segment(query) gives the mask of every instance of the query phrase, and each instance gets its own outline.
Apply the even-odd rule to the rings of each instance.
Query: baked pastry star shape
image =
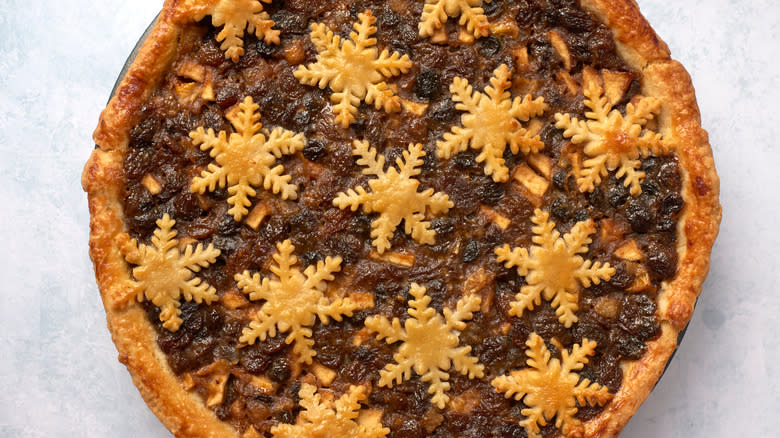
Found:
[[[641,97],[634,103],[627,104],[624,117],[609,101],[596,75],[592,76],[584,87],[585,105],[591,110],[585,113],[587,120],[580,120],[567,114],[555,113],[556,127],[564,130],[563,136],[569,138],[575,144],[584,144],[583,152],[588,158],[583,163],[583,168],[576,179],[580,192],[592,192],[608,173],[617,169],[616,178],[624,178],[624,185],[630,188],[630,194],[635,195],[642,193],[641,184],[646,172],[638,170],[641,165],[640,157],[669,153],[670,148],[661,135],[648,130],[643,133],[646,124],[660,111],[661,101],[651,97]]]
[[[311,39],[318,52],[317,61],[306,66],[300,65],[293,75],[302,83],[317,86],[322,89],[329,86],[332,91],[331,101],[334,105],[333,111],[336,116],[335,121],[345,128],[351,124],[362,100],[388,112],[399,111],[401,102],[383,80],[406,72],[411,68],[412,62],[406,54],[402,56],[396,52],[391,53],[386,49],[379,54],[376,46],[377,40],[371,36],[378,30],[374,24],[376,19],[369,10],[358,15],[359,21],[354,24],[355,31],[350,33],[350,40],[343,40],[321,23],[312,24]]]
[[[240,341],[252,345],[258,338],[262,341],[279,333],[290,332],[285,341],[288,345],[294,342],[293,352],[297,354],[299,361],[310,364],[316,353],[313,348],[314,342],[311,328],[318,318],[324,324],[328,324],[330,318],[341,322],[342,315],[351,316],[358,305],[348,298],[329,299],[324,294],[326,282],[334,280],[333,273],[340,270],[341,257],[329,258],[309,266],[303,272],[296,266],[298,259],[293,253],[294,247],[289,239],[277,244],[278,252],[273,255],[274,263],[269,269],[275,278],[261,278],[259,273],[251,274],[248,270],[234,276],[238,286],[253,301],[265,300],[248,327],[244,328]]]
[[[527,284],[521,288],[510,308],[509,314],[522,317],[524,310],[533,310],[534,306],[541,304],[541,298],[550,301],[561,322],[568,328],[579,319],[576,315],[579,286],[588,287],[593,283],[598,284],[603,280],[607,282],[616,271],[607,263],[595,262],[583,259],[581,255],[588,252],[588,246],[592,241],[589,236],[595,232],[595,226],[592,220],[576,223],[564,237],[555,229],[555,223],[549,220],[549,213],[536,208],[532,220],[534,224],[532,240],[534,244],[530,249],[522,248],[512,248],[507,244],[494,250],[499,260],[508,268],[516,267],[518,274],[525,277]]]
[[[274,438],[329,438],[333,437],[346,438],[383,438],[391,431],[378,421],[369,421],[358,424],[357,418],[360,410],[360,402],[366,399],[365,388],[362,386],[350,386],[349,391],[333,402],[323,401],[315,386],[303,383],[299,392],[300,404],[304,409],[298,416],[296,424],[280,424],[272,428],[271,432]]]
[[[159,317],[165,328],[171,331],[177,331],[182,323],[180,305],[181,298],[198,303],[205,302],[209,304],[218,299],[215,288],[192,275],[214,262],[221,252],[210,244],[204,249],[202,244],[198,244],[194,249],[192,245],[187,245],[182,253],[178,246],[177,232],[173,228],[175,221],[166,213],[162,218],[156,221],[158,228],[153,232],[152,245],[140,244],[124,235],[125,241],[120,244],[120,249],[127,261],[138,266],[131,271],[134,279],[128,280],[129,291],[118,303],[123,303],[134,297],[139,301],[150,301],[161,310]]]
[[[462,126],[454,126],[450,132],[444,134],[443,141],[437,142],[437,157],[448,159],[453,155],[471,148],[480,152],[475,161],[484,164],[484,173],[491,176],[495,182],[506,182],[510,171],[505,165],[503,155],[507,147],[515,154],[521,151],[526,154],[535,153],[544,148],[544,144],[537,135],[533,136],[520,124],[536,116],[541,115],[547,107],[542,97],[533,100],[530,95],[512,98],[508,90],[511,86],[511,75],[507,65],[503,64],[494,71],[494,75],[484,93],[476,92],[465,78],[455,77],[450,87],[452,98],[456,103],[456,109],[467,112],[461,116]]]
[[[460,26],[466,25],[466,30],[476,38],[489,35],[489,24],[482,8],[482,0],[426,0],[418,27],[420,36],[425,37],[431,37],[435,32],[443,27],[449,17],[455,17],[460,16],[459,21]],[[490,0],[485,0],[488,4]]]
[[[297,186],[289,183],[291,176],[284,174],[284,167],[280,164],[274,165],[277,159],[304,149],[304,136],[278,127],[273,130],[266,136],[261,129],[259,106],[253,102],[252,98],[247,96],[237,109],[227,115],[236,131],[228,137],[226,131],[220,131],[217,136],[210,127],[207,132],[201,127],[190,133],[194,146],[200,145],[201,150],[210,150],[210,155],[217,162],[209,164],[208,169],[203,171],[200,177],[194,177],[191,188],[192,192],[202,193],[227,186],[229,197],[227,201],[232,207],[227,211],[239,222],[248,212],[247,207],[251,205],[249,198],[257,194],[254,187],[262,185],[264,189],[280,195],[282,199],[297,199]]]
[[[587,379],[580,380],[580,376],[572,371],[581,370],[588,361],[588,357],[594,354],[596,343],[587,339],[582,339],[582,345],[575,344],[570,352],[562,348],[561,359],[551,358],[551,354],[541,337],[535,333],[531,333],[526,343],[529,348],[526,352],[529,368],[510,372],[510,374],[495,378],[491,383],[498,392],[505,393],[507,398],[514,396],[514,400],[522,400],[528,407],[520,412],[528,418],[519,423],[526,429],[529,438],[540,438],[540,426],[544,426],[555,417],[555,427],[562,429],[564,436],[570,436],[570,431],[581,424],[574,416],[578,410],[576,405],[604,406],[612,397],[607,388]]]
[[[380,373],[379,386],[393,387],[393,382],[399,383],[410,378],[412,371],[421,376],[421,381],[429,383],[429,393],[433,395],[431,402],[442,410],[450,399],[445,393],[450,388],[448,371],[452,368],[471,379],[484,377],[484,366],[478,363],[478,359],[470,355],[471,346],[458,347],[460,331],[466,328],[466,321],[471,319],[474,311],[478,310],[482,299],[474,295],[463,297],[457,303],[455,312],[445,307],[442,315],[429,306],[431,298],[426,295],[426,288],[412,282],[409,293],[415,298],[409,301],[408,318],[402,327],[399,318],[394,318],[391,323],[385,316],[376,315],[365,319],[365,325],[369,330],[377,333],[377,338],[391,344],[401,341],[402,343],[393,357],[396,363],[387,365]]]
[[[356,140],[353,143],[353,155],[359,156],[357,164],[367,167],[361,172],[366,175],[373,175],[378,177],[367,182],[372,192],[368,192],[361,186],[339,193],[332,204],[342,209],[349,208],[355,212],[362,204],[364,213],[378,212],[379,216],[372,221],[371,228],[372,243],[380,254],[390,247],[390,241],[396,228],[403,219],[405,223],[405,232],[419,243],[430,244],[435,243],[435,231],[430,229],[430,222],[425,220],[427,210],[432,214],[447,213],[454,205],[446,193],[435,193],[433,188],[418,192],[420,182],[413,177],[422,173],[418,167],[424,163],[421,157],[426,156],[421,144],[410,144],[407,150],[403,152],[403,160],[399,157],[396,161],[399,170],[392,166],[384,171],[385,157],[377,154],[376,150],[370,147],[368,142]]]
[[[271,0],[242,0],[208,0],[191,2],[195,11],[194,17],[195,21],[199,21],[207,15],[211,15],[214,27],[224,26],[217,36],[217,41],[221,43],[221,49],[225,52],[225,56],[235,62],[244,54],[243,41],[244,32],[253,33],[267,44],[279,44],[280,31],[271,28],[274,24],[267,12],[263,11],[263,3],[271,3]]]

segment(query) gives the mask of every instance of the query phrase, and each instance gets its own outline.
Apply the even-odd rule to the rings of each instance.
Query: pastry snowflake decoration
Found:
[[[459,23],[461,26],[465,25],[467,31],[477,38],[489,35],[489,24],[482,8],[482,0],[426,0],[419,25],[419,35],[423,37],[431,37],[435,32],[443,27],[449,17],[455,17],[460,16]],[[485,0],[489,3],[491,0]]]
[[[244,31],[253,33],[267,44],[279,44],[280,31],[271,28],[274,24],[267,12],[263,11],[263,4],[257,0],[212,0],[199,3],[198,10],[195,15],[196,22],[211,14],[213,27],[224,26],[217,36],[217,41],[221,43],[221,49],[225,52],[225,56],[235,62],[244,54],[243,41]],[[262,0],[263,3],[270,3],[272,0]]]
[[[299,405],[305,409],[299,414],[296,425],[284,424],[276,425],[270,430],[274,438],[307,438],[329,437],[352,438],[383,438],[391,431],[378,421],[358,424],[357,419],[360,409],[360,402],[366,399],[365,388],[361,386],[350,386],[349,391],[332,403],[322,400],[315,386],[303,383],[298,395],[301,399]]]
[[[369,330],[377,333],[377,338],[391,344],[399,341],[403,342],[394,356],[395,364],[388,364],[380,373],[379,386],[393,387],[393,382],[399,383],[410,378],[412,371],[421,376],[421,381],[430,383],[428,393],[433,394],[432,401],[438,408],[443,409],[450,399],[445,393],[450,388],[448,371],[452,368],[471,379],[484,377],[484,366],[478,363],[478,359],[470,355],[471,346],[459,347],[459,333],[466,328],[465,320],[470,320],[481,303],[481,299],[474,295],[461,298],[457,303],[455,312],[445,307],[443,316],[429,306],[431,298],[426,295],[426,288],[412,282],[409,292],[415,299],[409,301],[409,317],[402,328],[399,318],[394,318],[391,323],[386,317],[377,315],[365,319],[365,325]]]
[[[227,186],[229,197],[227,201],[232,207],[227,211],[239,222],[248,212],[248,208],[251,204],[249,197],[257,195],[254,187],[262,185],[264,189],[280,195],[282,199],[297,199],[297,186],[289,183],[291,176],[284,174],[284,167],[280,164],[274,165],[281,156],[292,154],[304,148],[304,136],[278,127],[266,135],[261,130],[259,107],[248,95],[238,108],[227,116],[236,131],[228,137],[226,131],[220,131],[217,136],[210,127],[207,132],[201,127],[190,133],[194,145],[199,146],[202,151],[210,150],[210,155],[217,163],[210,163],[207,170],[202,171],[201,177],[194,177],[191,188],[192,192],[202,193]]]
[[[587,339],[582,339],[582,346],[575,344],[570,352],[562,349],[561,360],[555,358],[551,359],[551,354],[541,337],[532,332],[526,344],[529,348],[526,352],[530,368],[511,372],[507,375],[495,378],[491,383],[498,391],[505,394],[507,398],[514,396],[515,400],[521,400],[529,407],[520,411],[528,418],[520,423],[526,430],[529,438],[540,438],[540,427],[555,418],[555,426],[568,436],[572,430],[581,424],[574,416],[578,410],[576,405],[604,406],[612,397],[607,388],[587,379],[580,380],[580,376],[572,371],[580,370],[588,361],[588,357],[594,354],[596,343]]]
[[[311,39],[318,52],[317,61],[306,66],[299,66],[294,75],[300,82],[323,89],[329,86],[332,91],[331,101],[334,105],[333,111],[336,115],[335,121],[346,128],[353,122],[359,105],[362,100],[388,112],[399,111],[401,102],[383,80],[406,72],[411,68],[412,63],[408,56],[394,52],[390,54],[386,48],[379,55],[376,47],[377,39],[370,37],[376,33],[375,18],[369,11],[359,14],[359,21],[354,24],[355,31],[350,33],[350,40],[343,40],[321,23],[312,24]]]
[[[119,247],[128,263],[139,265],[132,270],[133,280],[128,280],[129,292],[120,302],[125,302],[133,297],[140,301],[150,301],[161,310],[159,317],[165,328],[171,331],[177,331],[182,323],[180,305],[181,298],[198,303],[205,302],[209,304],[218,299],[215,288],[192,275],[213,263],[221,252],[210,244],[205,250],[200,243],[193,249],[193,245],[187,245],[182,254],[178,246],[177,232],[173,228],[175,221],[166,213],[162,218],[156,221],[158,227],[153,234],[151,246],[137,243],[135,239],[127,241]]]
[[[579,285],[589,287],[591,283],[598,284],[603,280],[607,282],[616,271],[607,263],[587,261],[580,254],[588,253],[588,246],[592,241],[589,236],[595,232],[595,226],[592,220],[577,223],[562,238],[555,228],[555,223],[549,220],[549,213],[536,208],[532,221],[535,225],[532,229],[534,235],[532,239],[534,244],[530,249],[522,248],[510,249],[508,244],[494,249],[499,261],[507,268],[517,267],[518,274],[525,277],[527,284],[522,287],[511,304],[510,315],[522,317],[524,310],[533,310],[534,306],[541,304],[541,298],[550,301],[561,322],[568,328],[579,319],[576,315]]]
[[[584,144],[584,153],[588,158],[583,163],[583,168],[576,179],[580,192],[592,192],[595,188],[609,172],[617,169],[616,177],[624,179],[624,185],[630,188],[630,193],[635,196],[641,193],[641,182],[645,176],[644,172],[637,170],[641,165],[640,158],[653,154],[657,155],[669,152],[670,148],[662,139],[661,135],[650,131],[643,132],[644,127],[660,111],[661,101],[651,97],[642,97],[635,103],[629,103],[626,107],[626,116],[622,115],[604,95],[604,91],[597,78],[592,78],[584,88],[585,104],[591,111],[584,113],[588,120],[580,120],[567,114],[555,114],[556,127],[564,130],[563,135],[576,144]]]
[[[505,182],[508,178],[509,170],[505,165],[503,155],[507,146],[515,154],[521,151],[526,154],[539,152],[544,146],[538,135],[533,136],[520,124],[536,116],[541,115],[547,106],[542,97],[533,100],[530,95],[512,99],[509,90],[511,83],[511,76],[507,65],[503,64],[494,71],[494,75],[484,93],[475,92],[467,80],[459,77],[454,78],[450,88],[457,110],[466,111],[461,117],[462,126],[454,126],[451,132],[444,134],[443,141],[437,142],[437,156],[446,159],[469,148],[481,151],[475,160],[484,164],[485,175],[491,175],[495,182]]]
[[[436,232],[430,229],[430,222],[425,220],[426,210],[433,214],[446,213],[455,205],[445,193],[435,193],[433,188],[418,193],[419,181],[413,177],[420,174],[418,167],[424,163],[421,157],[426,156],[421,144],[410,144],[407,151],[403,151],[403,160],[399,157],[396,161],[397,169],[392,166],[385,172],[385,157],[377,154],[376,150],[370,147],[368,142],[355,140],[353,144],[353,155],[359,156],[357,164],[367,167],[361,172],[366,175],[373,175],[378,177],[367,182],[372,192],[368,192],[360,186],[338,194],[332,204],[342,209],[349,208],[355,212],[362,204],[364,213],[378,212],[379,216],[372,221],[371,228],[372,243],[380,254],[391,247],[390,241],[397,226],[404,220],[406,233],[411,235],[416,242],[424,244],[434,244]]]
[[[351,316],[357,305],[348,298],[329,299],[323,293],[327,282],[334,279],[333,273],[340,270],[341,257],[328,257],[323,261],[319,261],[316,266],[310,265],[302,272],[296,267],[297,257],[293,254],[294,248],[289,239],[276,245],[278,252],[272,256],[276,264],[269,269],[275,278],[263,278],[257,273],[251,275],[248,270],[234,276],[238,286],[252,301],[265,300],[265,301],[239,339],[243,343],[253,344],[259,338],[262,342],[268,337],[276,337],[277,329],[281,333],[290,332],[285,341],[288,345],[295,342],[293,350],[298,356],[298,361],[310,364],[316,353],[313,348],[314,342],[311,327],[318,317],[323,324],[328,324],[330,318],[341,322],[342,315]]]

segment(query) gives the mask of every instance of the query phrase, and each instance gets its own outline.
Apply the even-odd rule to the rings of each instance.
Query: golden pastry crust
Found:
[[[121,305],[122,289],[131,276],[131,269],[122,254],[118,237],[126,233],[122,206],[123,162],[130,132],[141,116],[140,108],[175,58],[178,41],[183,25],[202,12],[192,1],[166,0],[155,25],[101,117],[93,138],[97,146],[86,165],[82,177],[83,188],[88,193],[90,213],[90,255],[94,263],[97,281],[107,313],[108,326],[119,353],[119,360],[125,364],[146,402],[169,430],[181,437],[227,437],[240,435],[231,426],[218,420],[213,411],[207,408],[197,395],[186,390],[184,385],[168,366],[165,356],[157,346],[155,332],[141,307]],[[682,191],[685,207],[678,223],[678,272],[659,293],[657,316],[661,324],[661,336],[647,344],[647,351],[641,359],[623,363],[623,384],[601,414],[583,423],[583,429],[574,431],[592,437],[608,437],[617,435],[650,392],[676,347],[678,334],[691,318],[694,306],[709,267],[709,254],[718,230],[721,211],[718,200],[719,186],[707,134],[700,126],[700,117],[690,77],[681,65],[670,58],[669,50],[642,16],[634,0],[582,0],[582,6],[595,14],[613,31],[620,55],[633,67],[642,72],[642,94],[665,102],[658,116],[657,132],[675,143],[682,175]]]

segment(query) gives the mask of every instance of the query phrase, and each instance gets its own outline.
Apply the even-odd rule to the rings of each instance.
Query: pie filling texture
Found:
[[[662,102],[640,95],[640,75],[618,57],[610,31],[574,1],[428,0],[360,1],[257,2],[217,2],[183,30],[174,64],[142,108],[143,117],[132,132],[125,162],[124,212],[127,234],[120,236],[120,248],[133,273],[120,305],[144,307],[172,372],[220,418],[246,436],[468,436],[535,437],[567,433],[600,413],[622,384],[621,361],[642,358],[648,342],[660,334],[655,298],[663,282],[677,270],[676,227],[683,204],[675,146],[653,130]]]

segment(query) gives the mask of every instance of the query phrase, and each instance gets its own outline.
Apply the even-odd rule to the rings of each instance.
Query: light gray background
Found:
[[[126,56],[159,8],[163,0],[100,1],[0,0],[0,255],[0,437],[161,437],[170,436],[145,406],[111,344],[87,252],[88,216],[86,197],[80,187],[80,173],[92,147],[91,132]],[[664,378],[624,431],[626,437],[772,437],[780,430],[780,360],[777,324],[780,313],[779,211],[780,167],[780,74],[780,7],[776,0],[639,0],[644,13],[693,76],[705,126],[709,131],[722,184],[723,224],[712,256],[712,270],[684,341]]]

